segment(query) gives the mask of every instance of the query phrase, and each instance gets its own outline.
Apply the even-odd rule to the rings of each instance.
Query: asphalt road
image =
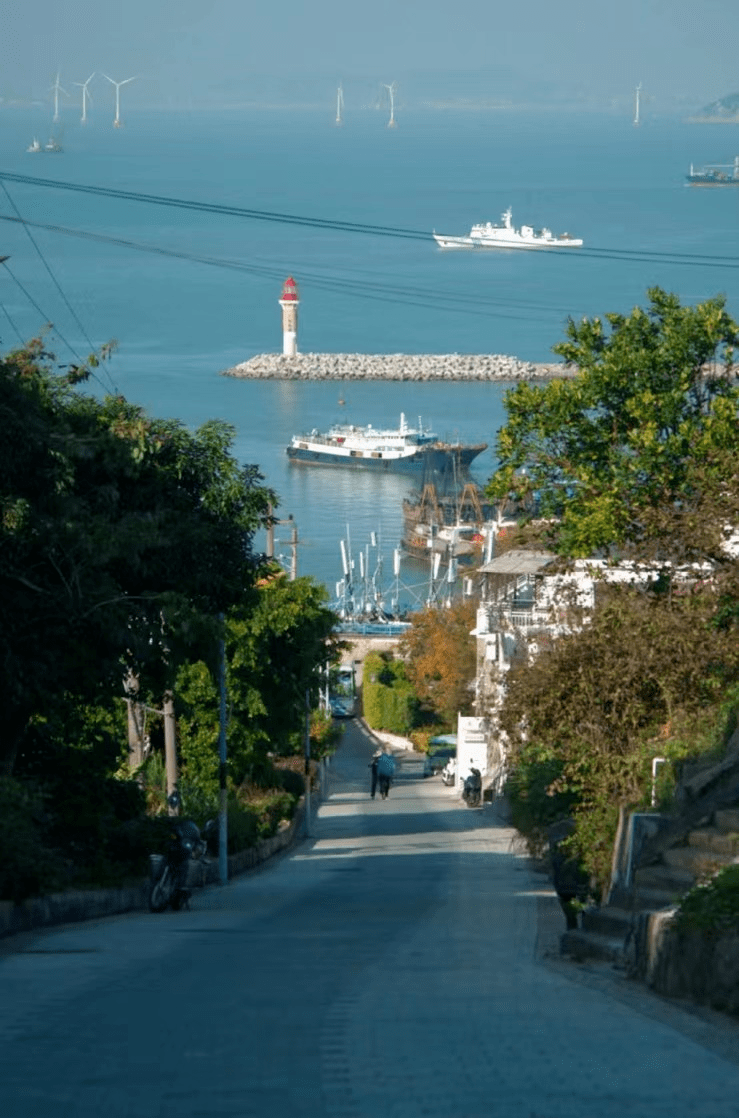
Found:
[[[330,795],[313,822],[313,836],[257,872],[195,894],[190,912],[128,915],[6,940],[0,954],[0,1112],[8,1118],[324,1118],[470,1118],[475,1115],[503,1118],[736,1118],[739,1114],[739,1047],[729,1025],[723,1052],[706,1022],[639,992],[630,993],[605,975],[548,959],[542,943],[556,911],[546,879],[534,873],[493,807],[468,811],[435,778],[424,781],[415,762],[402,763],[388,801],[369,800],[369,763],[373,744],[353,722],[331,769]]]

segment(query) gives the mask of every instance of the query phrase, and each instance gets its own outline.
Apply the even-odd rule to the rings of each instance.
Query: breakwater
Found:
[[[560,364],[544,364],[527,362],[505,355],[448,354],[444,355],[368,354],[306,354],[291,356],[276,354],[259,355],[224,371],[222,375],[248,379],[320,380],[328,379],[359,380],[432,381],[495,381],[546,380],[577,375],[575,371]]]

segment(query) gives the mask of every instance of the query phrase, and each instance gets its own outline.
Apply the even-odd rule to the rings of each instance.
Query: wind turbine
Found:
[[[88,86],[95,74],[94,71],[87,80],[82,83],[74,82],[75,85],[81,87],[82,91],[82,110],[81,123],[86,123],[87,117],[87,106],[88,98],[91,103],[91,97],[88,90]]]
[[[390,118],[387,125],[388,128],[396,128],[397,124],[394,117],[394,97],[396,89],[396,85],[394,82],[390,84],[383,83],[385,88],[388,90],[390,101]]]
[[[114,85],[116,90],[115,97],[116,106],[115,117],[112,125],[117,128],[123,127],[120,118],[120,87],[136,79],[135,77],[132,77],[119,82],[115,81],[107,75],[103,75],[110,82]]]
[[[344,101],[343,89],[341,84],[339,84],[337,92],[337,105],[336,125],[339,126],[343,124],[342,116]]]
[[[53,122],[59,122],[59,94],[60,92],[67,96],[68,96],[67,92],[60,86],[60,75],[58,71],[55,81],[50,90],[54,92],[54,109]]]

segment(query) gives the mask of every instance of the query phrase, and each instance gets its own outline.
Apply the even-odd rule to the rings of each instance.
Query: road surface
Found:
[[[739,1114],[739,1042],[730,1022],[724,1032],[615,978],[546,957],[541,937],[563,929],[547,879],[532,872],[511,831],[490,806],[475,812],[462,807],[436,777],[424,782],[415,763],[402,764],[388,801],[369,800],[369,761],[374,745],[353,721],[331,768],[330,794],[313,823],[313,836],[260,870],[196,894],[189,913],[136,913],[14,938],[0,945],[0,1111],[9,1118],[338,1118],[624,1118],[736,1118]]]

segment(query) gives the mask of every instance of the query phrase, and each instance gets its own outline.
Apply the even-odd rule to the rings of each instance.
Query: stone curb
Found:
[[[0,901],[0,938],[54,925],[79,922],[148,908],[149,883],[147,879],[137,884],[118,888],[68,891],[30,899],[17,904],[11,901]],[[305,812],[305,800],[301,797],[292,820],[273,836],[260,842],[254,847],[228,857],[228,879],[252,869],[290,846],[302,832]],[[219,863],[215,860],[205,865],[195,863],[192,884],[197,888],[219,882]]]

